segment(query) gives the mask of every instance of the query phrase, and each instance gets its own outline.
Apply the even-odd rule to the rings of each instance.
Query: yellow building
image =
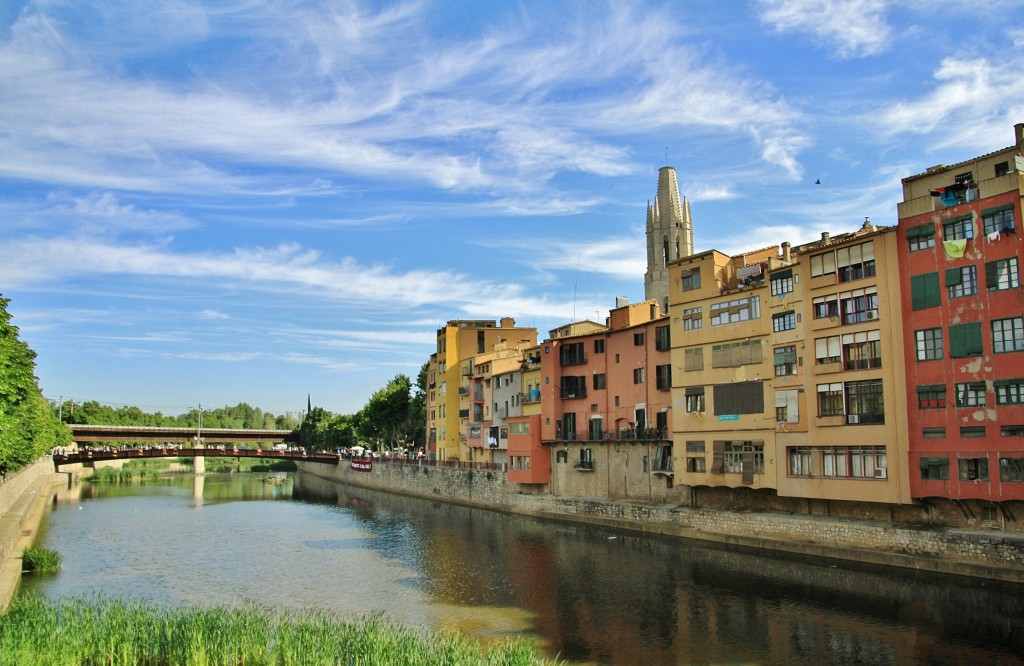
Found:
[[[537,329],[516,327],[513,318],[503,318],[498,322],[494,320],[452,320],[437,331],[437,348],[428,365],[428,387],[426,400],[428,452],[432,458],[444,461],[469,460],[468,439],[469,413],[465,411],[472,402],[470,394],[460,396],[460,389],[468,389],[473,371],[473,358],[498,348],[523,349],[537,344]]]
[[[733,257],[711,250],[672,264],[671,303],[674,378],[673,427],[677,482],[691,486],[691,500],[743,506],[748,495],[710,493],[702,489],[746,488],[770,490],[753,501],[762,508],[795,509],[792,499],[900,504],[910,502],[907,486],[907,430],[898,262],[895,228],[874,228],[867,220],[860,230],[790,249],[788,244]]]

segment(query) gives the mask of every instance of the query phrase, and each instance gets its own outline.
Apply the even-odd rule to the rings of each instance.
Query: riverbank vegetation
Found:
[[[313,666],[397,664],[495,665],[512,666],[554,663],[542,658],[533,644],[518,640],[483,646],[457,634],[427,634],[400,627],[377,615],[356,619],[347,619],[319,611],[275,611],[251,605],[236,607],[160,607],[141,602],[107,599],[71,598],[54,602],[37,595],[20,595],[0,620],[0,666],[47,663],[58,664],[161,665],[165,664],[215,666],[245,664],[250,665]]]
[[[0,476],[24,467],[56,447],[68,444],[71,440],[70,432],[59,422],[40,390],[35,372],[35,352],[19,339],[19,329],[11,323],[11,317],[7,310],[9,300],[0,296]]]
[[[25,549],[22,556],[22,567],[25,572],[52,573],[59,570],[62,558],[57,552],[47,549],[33,547]]]

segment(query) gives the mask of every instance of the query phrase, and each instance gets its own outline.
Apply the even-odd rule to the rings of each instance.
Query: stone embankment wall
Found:
[[[53,485],[67,482],[67,475],[55,474],[52,461],[48,456],[5,477],[0,482],[0,612],[6,609],[20,581],[22,551],[31,544]]]
[[[902,526],[893,523],[768,512],[693,509],[673,504],[560,497],[523,493],[517,485],[506,482],[504,474],[498,471],[433,467],[415,464],[377,463],[371,472],[353,471],[346,460],[337,466],[298,462],[300,471],[347,484],[543,518],[591,523],[605,527],[729,544],[748,548],[805,555],[1024,583],[1024,535],[996,531]]]

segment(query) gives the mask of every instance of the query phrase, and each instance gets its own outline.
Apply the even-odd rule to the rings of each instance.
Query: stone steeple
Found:
[[[688,199],[680,197],[676,173],[674,167],[662,167],[659,171],[659,178],[656,198],[653,204],[648,201],[646,226],[647,244],[647,270],[645,274],[645,299],[657,299],[663,312],[668,313],[669,289],[668,262],[693,254],[693,226]]]

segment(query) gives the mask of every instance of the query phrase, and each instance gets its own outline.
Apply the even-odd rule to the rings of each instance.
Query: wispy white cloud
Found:
[[[759,18],[779,32],[795,32],[807,34],[822,47],[831,49],[834,56],[841,59],[866,57],[886,51],[889,47],[892,31],[885,15],[891,0],[759,0]]]
[[[971,58],[951,57],[943,59],[933,74],[935,84],[927,94],[916,100],[896,102],[885,106],[872,115],[871,119],[887,138],[904,134],[933,134],[932,145],[937,148],[988,146],[992,148],[1013,143],[1008,129],[1024,116],[1024,81],[1019,73],[1022,53],[1017,52],[1016,57],[993,62],[986,58]]]

